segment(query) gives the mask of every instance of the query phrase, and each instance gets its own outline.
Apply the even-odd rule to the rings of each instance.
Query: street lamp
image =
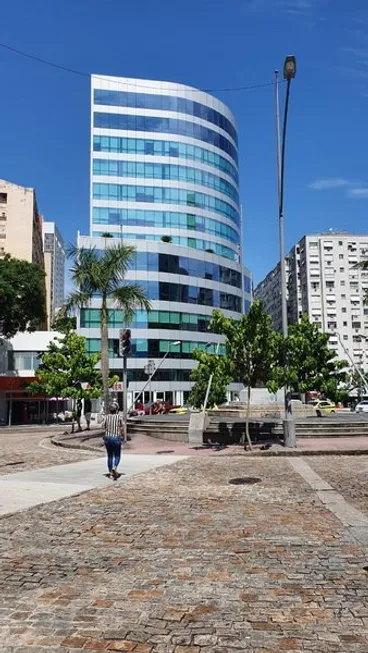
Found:
[[[208,384],[205,397],[203,409],[203,413],[207,412],[206,411],[209,395],[213,379],[214,374],[212,372],[209,378]],[[219,352],[220,342],[218,342],[216,348],[215,355],[218,355]],[[211,343],[207,343],[205,347],[206,349],[213,344]]]
[[[160,368],[171,351],[171,347],[173,346],[177,346],[181,344],[181,341],[177,340],[179,341],[174,341],[169,343],[168,349],[164,356],[159,363],[157,367],[153,371],[150,375],[149,378],[136,399],[135,398],[135,403],[138,401],[144,392],[147,386],[151,384],[152,379],[156,373]],[[130,408],[130,409],[133,407],[134,403],[133,401],[133,403]]]
[[[326,335],[333,336],[337,336],[337,337],[344,352],[348,358],[352,366],[352,367],[357,373],[360,377],[363,382],[363,387],[366,392],[367,392],[367,382],[358,366],[355,363],[352,358],[348,349],[345,345],[343,341],[339,332],[337,331],[333,331],[335,332],[330,332]],[[366,338],[363,334],[359,334],[360,336],[361,337]]]
[[[280,134],[280,115],[279,92],[279,71],[275,69],[275,86],[276,120],[277,156],[278,186],[278,211],[279,233],[280,267],[281,299],[282,325],[282,333],[285,339],[288,334],[287,303],[287,292],[284,237],[284,179],[287,125],[290,94],[290,90],[291,80],[295,78],[296,72],[296,59],[294,55],[290,55],[285,58],[283,73],[284,78],[287,84],[282,133],[282,141]],[[284,428],[284,443],[286,447],[296,447],[296,442],[295,425],[292,414],[291,405],[291,397],[289,388],[285,387],[284,390],[285,407]]]

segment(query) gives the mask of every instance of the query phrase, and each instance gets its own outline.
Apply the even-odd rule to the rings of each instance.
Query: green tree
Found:
[[[215,332],[226,336],[226,349],[231,372],[233,378],[242,382],[247,389],[247,403],[246,436],[250,449],[252,446],[249,431],[251,388],[260,382],[273,390],[277,389],[277,380],[274,376],[274,371],[277,366],[279,346],[281,336],[273,331],[271,324],[271,318],[263,312],[261,302],[255,300],[251,306],[249,312],[238,320],[228,318],[219,310],[214,311],[209,327]]]
[[[337,401],[342,384],[347,380],[346,370],[348,363],[337,359],[336,355],[328,346],[329,334],[321,333],[315,323],[311,323],[307,315],[303,315],[299,323],[289,326],[288,335],[281,348],[282,355],[287,364],[280,368],[276,374],[279,385],[288,385],[292,392],[304,393],[313,390],[322,392],[330,399]]]
[[[136,251],[134,247],[122,244],[114,245],[101,251],[91,248],[73,249],[71,253],[74,259],[74,263],[71,269],[71,277],[77,289],[70,297],[66,307],[69,309],[74,306],[81,308],[87,305],[94,296],[98,296],[101,300],[101,366],[103,385],[104,404],[106,409],[109,403],[109,365],[108,342],[108,302],[122,309],[124,322],[121,327],[127,326],[132,320],[136,309],[150,310],[151,305],[141,286],[123,280],[135,257]]]
[[[96,367],[100,359],[100,353],[88,355],[86,349],[86,339],[71,330],[63,336],[56,338],[50,342],[47,349],[41,356],[41,363],[36,372],[36,380],[29,385],[27,391],[35,395],[41,393],[46,395],[73,399],[73,416],[72,429],[74,432],[74,418],[76,401],[88,398],[99,398],[103,388],[101,371]],[[109,382],[112,383],[117,379],[113,378]]]
[[[51,324],[51,329],[63,333],[67,333],[71,330],[76,330],[76,317],[69,316],[64,308],[60,308],[56,314]]]
[[[34,331],[41,328],[45,328],[46,314],[44,270],[37,264],[13,258],[7,254],[0,262],[0,336],[11,339],[18,331]]]
[[[368,386],[368,373],[367,375],[361,367],[360,374],[357,369],[350,368],[348,375],[346,387],[347,393],[351,393],[353,391],[357,391],[358,396],[366,395]]]
[[[212,406],[220,404],[226,401],[226,389],[232,378],[226,356],[218,356],[199,349],[193,350],[193,357],[198,363],[191,373],[190,378],[194,383],[189,398],[189,403],[195,407],[199,408],[204,405],[208,384],[211,374],[213,375],[208,401],[208,406]]]

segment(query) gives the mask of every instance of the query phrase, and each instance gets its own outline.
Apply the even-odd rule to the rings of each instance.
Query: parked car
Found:
[[[189,412],[190,408],[189,406],[185,405],[184,406],[180,406],[174,407],[169,410],[169,414],[186,414]]]
[[[180,406],[174,406],[169,402],[164,402],[160,400],[153,403],[151,411],[149,405],[144,406],[144,410],[140,409],[134,408],[129,412],[129,417],[134,417],[138,416],[164,414],[170,413],[172,409],[180,408]]]
[[[313,400],[309,402],[308,401],[308,405],[312,405],[315,409],[316,413],[316,415],[320,417],[323,414],[332,414],[336,413],[337,407],[336,409],[336,404],[327,400]]]
[[[368,400],[363,400],[358,403],[355,408],[355,412],[358,413],[368,412]]]

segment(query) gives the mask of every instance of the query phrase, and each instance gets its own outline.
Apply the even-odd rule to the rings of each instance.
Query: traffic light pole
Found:
[[[127,357],[131,352],[131,329],[119,329],[119,354],[123,359],[123,412],[124,434],[125,440],[127,437],[127,417],[128,413],[127,402],[128,380],[127,367]]]
[[[123,416],[124,430],[124,434],[125,440],[127,437],[127,415],[128,411],[127,408],[127,392],[128,388],[127,361],[127,357],[125,354],[123,357]]]

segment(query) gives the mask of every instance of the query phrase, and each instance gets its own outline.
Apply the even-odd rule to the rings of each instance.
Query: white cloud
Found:
[[[280,12],[297,15],[302,15],[318,8],[321,3],[326,0],[247,0],[243,7],[246,11],[255,12],[266,10],[269,11]]]
[[[326,178],[324,179],[319,179],[312,182],[307,187],[313,190],[328,190],[332,189],[348,187],[354,184],[350,181],[343,178]]]
[[[337,178],[330,178],[318,179],[307,185],[310,190],[321,191],[339,189],[345,189],[345,196],[352,199],[368,199],[368,186],[366,182],[358,181],[354,181],[343,178],[335,177]]]
[[[368,187],[359,187],[355,188],[352,188],[348,189],[346,193],[348,197],[355,199],[368,199]]]

